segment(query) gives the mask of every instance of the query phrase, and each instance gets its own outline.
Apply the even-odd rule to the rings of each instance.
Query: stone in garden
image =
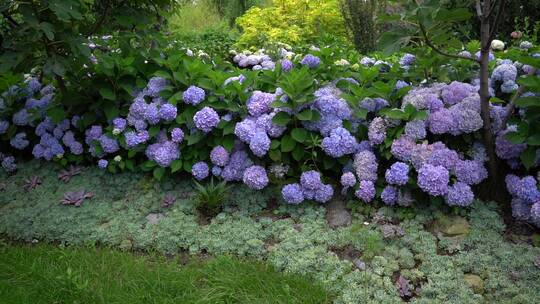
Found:
[[[353,262],[357,269],[361,270],[362,271],[366,270],[366,265],[364,261],[363,263],[363,261],[359,259],[355,259]]]
[[[484,283],[483,281],[478,275],[474,274],[465,274],[464,277],[465,282],[474,292],[478,294],[482,294],[484,291]]]
[[[448,217],[445,217],[436,221],[435,224],[435,229],[443,233],[444,235],[449,236],[464,235],[469,233],[470,229],[470,225],[465,218],[458,216],[452,216]]]
[[[152,225],[156,224],[162,219],[165,217],[163,214],[159,213],[151,213],[147,215],[146,218],[148,222],[148,224]]]
[[[334,228],[351,225],[352,216],[346,208],[346,205],[344,201],[335,199],[337,200],[333,200],[328,204],[327,209],[326,217],[328,224],[331,228]]]

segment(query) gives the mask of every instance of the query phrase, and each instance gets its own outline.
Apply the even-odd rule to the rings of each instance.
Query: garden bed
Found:
[[[540,248],[531,245],[531,235],[517,235],[507,230],[495,203],[476,202],[458,214],[447,214],[442,205],[417,202],[414,207],[383,207],[352,202],[347,205],[352,211],[352,224],[332,229],[327,223],[325,206],[311,203],[295,206],[282,203],[278,188],[271,187],[256,193],[244,186],[232,187],[220,213],[202,226],[194,204],[194,191],[191,181],[169,178],[157,182],[147,175],[128,173],[112,175],[96,168],[85,168],[66,183],[57,180],[60,166],[34,161],[20,165],[16,175],[0,177],[0,232],[5,238],[34,242],[56,242],[68,245],[100,244],[130,251],[156,251],[169,255],[186,254],[216,256],[230,254],[264,261],[281,271],[305,275],[314,279],[336,296],[336,303],[393,303],[404,301],[427,303],[472,303],[493,302],[534,303],[540,296],[540,291],[536,287],[540,282]],[[61,205],[65,191],[90,191],[93,196],[84,200],[79,207]],[[33,190],[24,191],[25,180],[37,175],[42,181]],[[179,198],[168,209],[162,206],[163,197],[168,194]]]

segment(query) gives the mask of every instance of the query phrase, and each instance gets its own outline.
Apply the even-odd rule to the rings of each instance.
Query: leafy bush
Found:
[[[337,0],[325,1],[319,1],[286,0],[284,1],[275,1],[273,6],[263,8],[255,7],[250,9],[242,16],[237,19],[237,24],[241,27],[243,32],[238,41],[238,45],[245,46],[260,46],[266,43],[272,43],[279,42],[292,44],[309,43],[316,41],[318,36],[325,33],[346,39],[346,35]]]

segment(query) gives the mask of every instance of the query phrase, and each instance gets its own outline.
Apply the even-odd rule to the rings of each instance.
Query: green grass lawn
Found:
[[[107,249],[89,248],[61,248],[49,245],[0,245],[0,304],[21,303],[108,303],[244,303],[328,303],[330,300],[324,289],[303,277],[280,273],[260,262],[244,261],[227,256],[211,258],[204,261],[192,260],[185,265],[159,255],[141,256]]]

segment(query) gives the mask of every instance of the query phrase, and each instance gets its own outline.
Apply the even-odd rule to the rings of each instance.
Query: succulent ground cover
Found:
[[[281,201],[281,189],[272,186],[256,192],[244,186],[232,187],[221,211],[209,221],[204,220],[196,209],[193,184],[189,181],[170,178],[157,182],[147,175],[128,173],[112,175],[96,168],[86,168],[67,183],[59,181],[56,175],[61,168],[57,165],[34,161],[20,165],[17,175],[1,175],[5,187],[0,194],[0,233],[7,238],[26,241],[53,242],[69,245],[98,244],[129,250],[155,251],[169,255],[216,255],[229,254],[261,260],[281,271],[304,275],[312,278],[335,296],[335,303],[396,303],[403,301],[422,303],[534,303],[539,297],[540,270],[537,266],[540,248],[534,246],[534,232],[506,225],[496,204],[477,201],[469,207],[454,211],[442,203],[417,202],[413,208],[348,203],[352,216],[350,226],[331,228],[327,222],[327,207],[313,203],[292,206]],[[93,197],[77,207],[59,204],[66,192],[81,190],[95,193]],[[21,191],[30,176],[41,176],[42,183],[30,192]],[[164,195],[177,198],[173,203],[164,204]]]

